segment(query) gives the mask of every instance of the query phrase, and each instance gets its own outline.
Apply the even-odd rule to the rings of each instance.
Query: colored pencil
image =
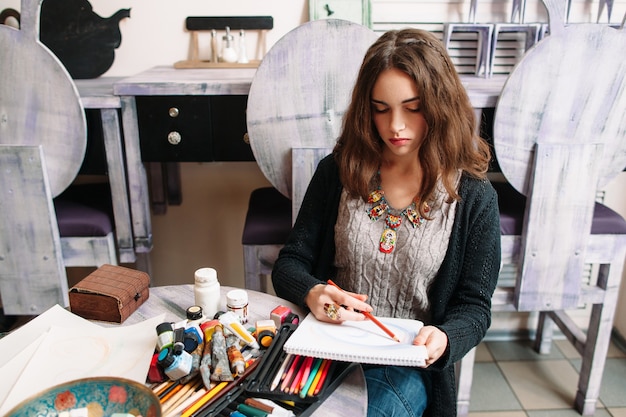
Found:
[[[194,393],[202,382],[201,378],[194,378],[186,384],[178,393],[173,396],[167,401],[163,403],[161,407],[163,416],[164,415],[177,406]]]
[[[281,384],[281,391],[285,391],[290,386],[292,378],[293,377],[295,376],[295,368],[296,370],[298,364],[301,360],[303,356],[297,355],[295,355],[294,359],[291,364],[287,373]]]
[[[300,387],[300,382],[304,374],[307,367],[308,366],[310,366],[310,362],[312,359],[312,357],[305,357],[303,361],[301,366],[299,367],[298,371],[287,392],[290,394],[298,393],[299,385]]]
[[[160,390],[156,395],[161,399],[177,386],[181,383],[177,380],[178,381],[169,381],[169,384],[161,389]]]
[[[178,384],[176,385],[168,392],[162,397],[160,398],[160,402],[162,405],[164,404],[184,387],[184,384]]]
[[[313,395],[318,395],[321,390],[323,387],[329,373],[329,370],[332,364],[330,360],[326,362],[328,363],[324,369],[320,379],[316,388]]]
[[[280,367],[270,385],[270,390],[274,390],[277,388],[281,381],[285,376],[285,372],[293,360],[294,356],[293,354],[286,354],[288,355],[284,358],[283,362]]]
[[[185,409],[181,415],[181,417],[188,417],[205,405],[209,401],[228,385],[228,382],[221,382],[212,389],[207,392],[200,398],[186,409]]]
[[[170,380],[166,380],[166,381],[156,384],[152,388],[152,390],[155,394],[158,397],[161,391],[163,390],[173,383],[174,382]]]
[[[328,367],[330,363],[330,360],[324,359],[321,364],[309,389],[306,395],[309,396],[313,396],[321,378],[324,371],[326,367]]]
[[[180,416],[180,414],[192,404],[199,400],[208,390],[202,385],[198,391],[192,392],[192,395],[187,398],[173,409],[166,414],[163,414],[163,417],[169,417]]]
[[[309,390],[319,371],[322,360],[321,358],[316,358],[311,368],[311,370],[307,379],[300,390],[299,396],[304,399],[307,395]]]
[[[393,332],[391,332],[388,328],[369,312],[361,311],[362,315],[363,314],[394,340],[397,342],[400,342],[399,338],[396,337]],[[336,284],[331,280],[329,279],[327,282],[328,284],[333,286],[345,292],[344,290],[343,290]]]
[[[301,379],[298,385],[298,391],[302,389],[306,383],[312,371],[315,358],[311,357],[307,357],[304,366],[304,371],[301,377]]]

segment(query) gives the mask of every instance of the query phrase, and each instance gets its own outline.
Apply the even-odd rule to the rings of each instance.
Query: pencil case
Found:
[[[271,400],[283,407],[292,411],[296,416],[303,417],[309,416],[337,387],[348,374],[358,365],[354,363],[334,361],[330,363],[327,377],[318,394],[313,396],[307,396],[303,398],[296,394],[288,394],[276,389],[271,390],[271,384],[287,355],[283,350],[284,343],[293,332],[298,325],[288,323],[283,325],[278,331],[272,343],[265,353],[260,359],[254,370],[241,382],[230,390],[226,389],[222,396],[217,397],[206,407],[195,415],[199,417],[227,417],[249,398],[259,398]]]

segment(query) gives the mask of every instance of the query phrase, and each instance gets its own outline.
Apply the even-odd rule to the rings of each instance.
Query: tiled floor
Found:
[[[530,341],[487,341],[479,345],[476,356],[470,406],[470,417],[569,417],[580,416],[573,407],[581,361],[580,356],[567,340],[557,340],[553,345],[550,354],[542,355],[535,352]],[[626,352],[612,343],[608,353],[598,405],[595,417],[626,417]]]

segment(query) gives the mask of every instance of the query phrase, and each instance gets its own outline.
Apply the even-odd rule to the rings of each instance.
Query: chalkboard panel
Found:
[[[273,17],[269,16],[246,16],[236,17],[221,16],[217,17],[187,17],[186,22],[186,30],[200,30],[223,29],[227,26],[232,29],[257,30],[269,30],[273,28]]]

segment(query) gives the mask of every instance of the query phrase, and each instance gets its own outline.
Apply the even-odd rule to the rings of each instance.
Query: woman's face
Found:
[[[410,156],[415,157],[428,131],[427,123],[421,111],[421,102],[417,86],[410,76],[396,68],[384,70],[380,75],[373,86],[371,103],[372,109],[372,115],[377,131],[386,145],[383,150],[383,156],[389,157],[393,156],[400,157]]]

